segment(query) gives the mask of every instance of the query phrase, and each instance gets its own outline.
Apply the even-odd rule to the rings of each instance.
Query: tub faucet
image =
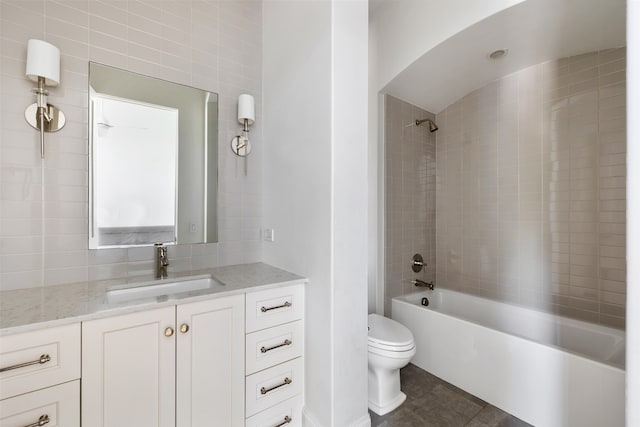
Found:
[[[412,280],[411,284],[412,283],[417,287],[425,287],[431,290],[434,290],[434,286],[433,282],[428,282],[428,283],[418,279],[414,279],[416,280]]]
[[[155,261],[155,278],[166,278],[168,274],[167,272],[167,268],[169,264],[169,260],[167,254],[167,247],[164,246],[163,243],[155,243],[154,245],[156,254]]]

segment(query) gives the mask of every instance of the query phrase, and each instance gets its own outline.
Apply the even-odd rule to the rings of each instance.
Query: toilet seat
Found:
[[[398,359],[411,358],[415,355],[416,349],[415,345],[407,349],[401,351],[397,351],[382,349],[370,346],[368,348],[368,353],[373,354],[387,358],[392,359]]]
[[[389,352],[404,352],[409,351],[415,347],[415,343],[411,331],[403,325],[396,321],[376,314],[370,314],[368,317],[368,345],[369,349],[376,349]]]
[[[409,351],[415,347],[415,343],[413,342],[406,344],[402,345],[390,344],[384,344],[377,342],[369,340],[368,343],[368,349],[374,349],[381,350],[389,352],[404,352]]]

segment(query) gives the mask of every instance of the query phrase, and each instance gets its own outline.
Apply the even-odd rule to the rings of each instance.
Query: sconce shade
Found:
[[[247,119],[250,126],[255,122],[255,102],[254,97],[248,94],[241,94],[238,99],[238,121],[243,124],[245,119]]]
[[[57,86],[60,81],[60,50],[51,44],[37,39],[29,39],[28,46],[26,72],[26,76],[32,80],[37,82],[39,77],[45,77],[45,85],[50,86]]]

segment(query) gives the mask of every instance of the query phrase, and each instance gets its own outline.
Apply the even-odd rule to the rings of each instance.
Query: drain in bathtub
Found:
[[[426,306],[430,305],[429,304],[429,301],[427,297],[423,297],[421,300],[421,305]]]

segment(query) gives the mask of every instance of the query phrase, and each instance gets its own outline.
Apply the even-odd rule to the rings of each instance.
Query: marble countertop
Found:
[[[186,273],[171,274],[161,282],[170,283],[172,279],[182,280],[187,277],[209,275],[222,284],[206,289],[158,296],[134,299],[121,302],[113,302],[108,300],[108,291],[129,284],[133,286],[139,283],[150,283],[154,278],[128,278],[67,284],[56,286],[4,291],[0,292],[0,336],[93,319],[166,306],[203,300],[236,294],[306,282],[305,278],[263,263],[253,263],[193,271]]]

